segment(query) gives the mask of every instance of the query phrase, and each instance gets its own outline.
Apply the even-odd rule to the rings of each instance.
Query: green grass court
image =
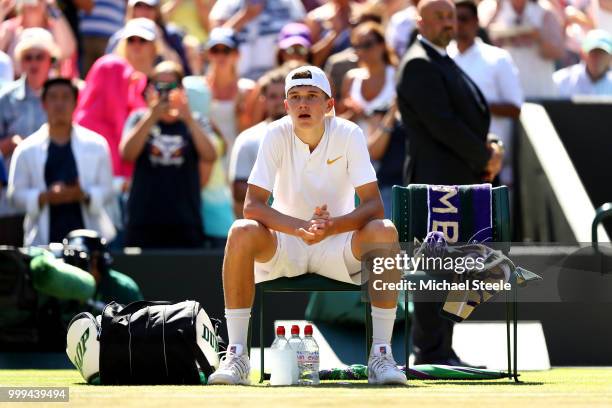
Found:
[[[324,382],[318,387],[270,387],[265,384],[250,386],[147,386],[129,387],[125,386],[107,387],[85,385],[77,370],[0,370],[0,386],[70,386],[70,406],[95,407],[148,407],[179,408],[216,406],[235,407],[307,406],[312,407],[398,406],[411,407],[490,407],[494,408],[507,407],[517,408],[538,407],[612,407],[612,368],[558,368],[550,371],[521,373],[522,384],[515,384],[507,380],[471,381],[411,381],[408,387],[369,387],[366,382]],[[14,406],[43,406],[39,403],[20,403]],[[259,373],[253,372],[252,377],[254,384]],[[63,406],[60,402],[45,406]],[[6,402],[0,406],[9,406]]]

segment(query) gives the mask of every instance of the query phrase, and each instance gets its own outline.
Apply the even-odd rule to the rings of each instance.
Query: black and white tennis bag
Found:
[[[217,334],[218,324],[214,324],[197,301],[185,301],[177,303],[167,302],[137,301],[125,306],[112,302],[105,306],[102,315],[95,318],[89,313],[81,313],[75,316],[69,324],[66,351],[70,360],[81,373],[84,379],[91,384],[114,385],[157,384],[204,384],[210,375],[219,365],[219,339]]]

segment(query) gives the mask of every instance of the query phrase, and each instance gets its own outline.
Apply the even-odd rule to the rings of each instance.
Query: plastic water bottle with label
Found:
[[[300,330],[298,325],[292,325],[291,330],[291,336],[288,341],[289,346],[296,354],[296,364],[293,365],[293,384],[298,384],[300,379],[303,368],[304,350],[304,345],[302,340],[300,337]]]
[[[319,347],[312,335],[313,333],[313,329],[312,325],[306,325],[305,328],[304,333],[302,357],[302,366],[300,372],[300,376],[299,385],[317,385],[320,383],[319,378]]]

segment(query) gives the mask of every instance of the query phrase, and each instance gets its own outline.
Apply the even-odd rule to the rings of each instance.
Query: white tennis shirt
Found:
[[[273,192],[274,200],[272,207],[284,214],[307,221],[312,217],[315,207],[327,204],[331,216],[335,217],[347,214],[354,210],[354,202],[355,188],[376,181],[376,175],[371,163],[364,135],[357,125],[347,120],[333,116],[325,118],[325,133],[312,154],[308,145],[300,140],[294,132],[293,123],[288,115],[281,119],[271,123],[260,146],[256,162],[247,182]]]

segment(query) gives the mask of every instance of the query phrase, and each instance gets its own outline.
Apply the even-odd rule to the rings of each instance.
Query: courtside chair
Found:
[[[428,199],[427,191],[428,185],[422,184],[413,184],[406,187],[398,186],[393,186],[392,193],[392,219],[398,231],[400,243],[413,243],[415,237],[421,241],[427,236],[428,220]],[[498,243],[497,249],[501,249],[505,255],[510,251],[511,231],[508,188],[504,186],[492,188],[492,206],[493,242]],[[512,291],[506,291],[506,313],[507,343],[508,378],[518,382],[517,363],[517,297],[515,284],[511,279]],[[459,197],[461,208],[466,208],[471,205],[469,192],[470,186],[459,186]],[[404,291],[405,333],[410,333],[411,320],[409,319],[408,296],[408,291]],[[418,284],[418,281],[432,279],[422,271],[418,271],[406,277],[407,281],[412,281]],[[466,233],[465,228],[470,228],[469,220],[462,219],[461,229]],[[513,324],[513,349],[511,351],[510,330],[511,320]],[[406,367],[408,367],[408,341],[405,342]]]
[[[315,274],[308,273],[304,275],[291,278],[284,277],[269,281],[258,283],[255,288],[260,292],[259,301],[259,305],[260,325],[259,329],[260,347],[260,383],[264,381],[264,334],[265,310],[264,306],[266,294],[276,292],[360,292],[362,286],[338,281]],[[369,303],[366,303],[365,308],[366,338],[366,361],[367,361],[371,344],[372,323],[371,320],[371,308]]]

